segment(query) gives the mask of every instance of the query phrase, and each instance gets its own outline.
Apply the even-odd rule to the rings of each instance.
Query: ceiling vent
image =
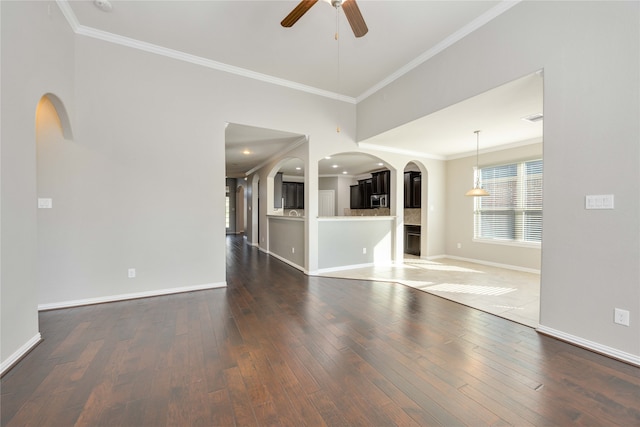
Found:
[[[538,113],[524,117],[521,118],[524,120],[532,123],[536,123],[539,122],[543,120],[543,114],[541,113]]]

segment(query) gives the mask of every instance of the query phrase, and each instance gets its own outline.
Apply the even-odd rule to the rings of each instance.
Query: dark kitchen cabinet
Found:
[[[372,175],[372,194],[381,194],[388,195],[390,188],[390,170],[383,170],[385,171],[373,172]]]
[[[296,191],[297,192],[296,196],[297,200],[297,209],[304,209],[304,183],[298,183]]]
[[[411,177],[411,181],[412,203],[412,207],[417,208],[421,208],[421,174],[419,173]]]
[[[284,209],[304,209],[304,183],[292,182],[282,182],[282,192],[284,200]]]
[[[404,252],[410,254],[416,255],[420,256],[421,234],[421,227],[417,225],[405,225]]]
[[[364,180],[359,180],[357,185],[350,186],[350,209],[366,209],[371,208],[372,183],[372,179],[368,179]]]
[[[372,183],[372,179],[368,179],[359,181],[360,190],[362,195],[362,208],[367,209],[371,208]]]
[[[404,208],[421,208],[421,172],[404,172]]]
[[[350,208],[353,209],[360,209],[362,205],[362,203],[360,191],[360,186],[356,184],[357,185],[351,185],[350,188]]]

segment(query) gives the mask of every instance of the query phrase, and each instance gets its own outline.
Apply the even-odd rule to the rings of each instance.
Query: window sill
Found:
[[[537,242],[529,242],[508,240],[488,239],[474,238],[472,241],[475,243],[482,243],[499,245],[516,247],[520,247],[534,249],[541,249],[541,243]]]

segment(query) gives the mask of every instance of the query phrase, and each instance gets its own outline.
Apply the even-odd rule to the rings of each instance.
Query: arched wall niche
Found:
[[[425,256],[427,253],[428,233],[429,229],[428,218],[429,195],[428,188],[428,171],[425,165],[419,160],[412,160],[407,162],[404,168],[404,173],[411,172],[420,172],[419,183],[419,208],[414,202],[412,206],[412,200],[405,200],[404,221],[406,225],[416,225],[420,226],[420,256]],[[414,188],[415,183],[409,179],[404,181],[405,191],[405,199],[415,197],[412,193]],[[406,232],[403,238],[406,239]],[[403,243],[406,249],[406,242]]]
[[[59,126],[63,137],[68,140],[74,139],[68,114],[63,102],[61,101],[59,97],[52,93],[46,93],[41,97],[36,110],[36,127],[42,120],[48,120],[55,119]]]

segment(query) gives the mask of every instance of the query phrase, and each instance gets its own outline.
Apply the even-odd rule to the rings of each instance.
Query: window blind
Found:
[[[489,196],[475,197],[474,218],[474,237],[478,238],[510,241],[541,242],[542,230],[542,193],[543,163],[541,159],[516,163],[482,168],[475,174],[479,174],[481,186],[489,192]]]

